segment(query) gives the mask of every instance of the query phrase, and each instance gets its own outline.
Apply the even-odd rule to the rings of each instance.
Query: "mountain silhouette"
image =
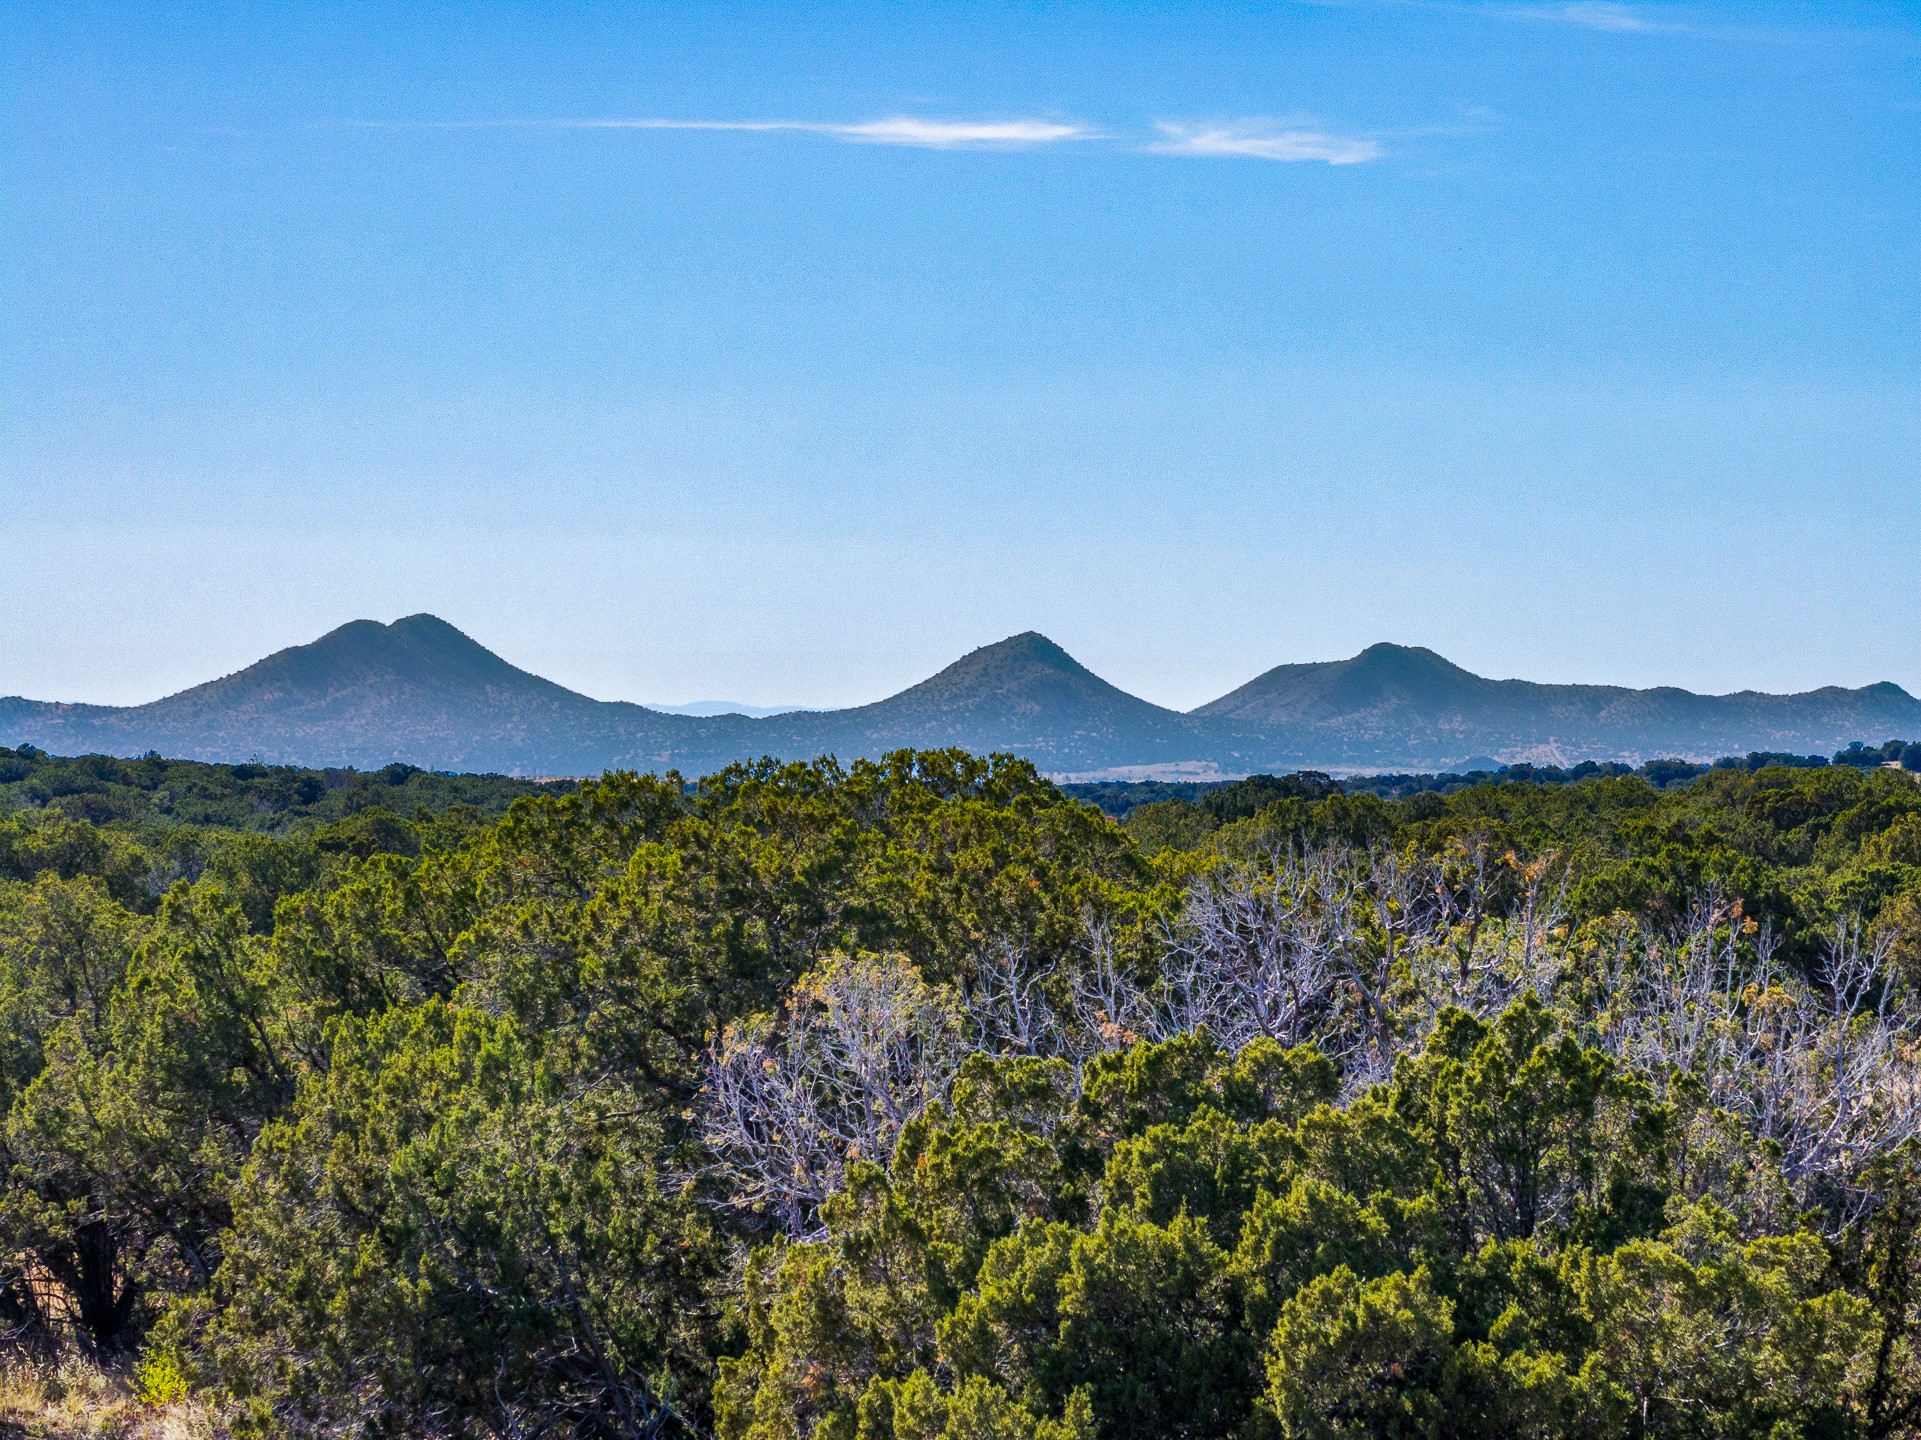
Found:
[[[703,735],[744,723],[739,716],[700,720],[662,715],[636,705],[597,701],[513,666],[438,617],[421,613],[387,624],[357,619],[308,644],[281,650],[235,673],[138,707],[38,706],[16,717],[10,712],[33,702],[0,701],[0,729],[51,750],[78,746],[121,755],[156,750],[176,758],[377,767],[399,760],[439,769],[551,775],[592,774],[616,764],[661,769],[683,750],[704,759]],[[723,737],[711,754],[733,752]]]
[[[1047,637],[1030,631],[973,651],[924,681],[882,701],[850,709],[777,717],[765,724],[780,753],[880,754],[893,749],[957,746],[975,750],[1005,750],[1024,755],[1050,773],[1089,771],[1120,765],[1151,765],[1192,761],[1209,745],[1209,727],[1122,691],[1094,674]]]
[[[1586,758],[1714,757],[1756,750],[1829,753],[1852,740],[1921,734],[1921,703],[1890,682],[1853,690],[1833,687],[1788,696],[1750,691],[1713,697],[1670,687],[1646,689],[1490,679],[1475,675],[1428,649],[1383,643],[1343,661],[1279,666],[1192,712],[1197,718],[1219,720],[1265,735],[1286,735],[1289,744],[1335,765],[1431,767],[1457,764],[1467,756],[1498,757],[1504,762],[1567,763]]]
[[[1158,706],[1110,685],[1044,636],[1030,631],[973,651],[917,685],[866,706],[765,716],[671,714],[628,703],[598,701],[512,665],[443,620],[422,613],[386,624],[360,619],[231,674],[141,706],[115,707],[0,698],[0,742],[67,754],[94,753],[375,768],[397,761],[433,768],[561,777],[621,768],[701,774],[744,758],[875,757],[898,748],[951,746],[1024,755],[1049,774],[1244,773],[1293,769],[1445,769],[1477,757],[1549,763],[1673,755],[1698,759],[1765,749],[1825,754],[1857,739],[1921,738],[1921,702],[1891,683],[1782,696],[1748,692],[1710,697],[1685,691],[1484,679],[1423,648],[1378,644],[1347,660],[1279,666],[1188,714]]]

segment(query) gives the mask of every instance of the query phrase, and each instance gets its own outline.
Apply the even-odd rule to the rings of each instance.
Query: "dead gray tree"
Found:
[[[1600,1018],[1603,1044],[1621,1059],[1657,1079],[1685,1073],[1701,1084],[1709,1102],[1755,1136],[1779,1145],[1781,1174],[1799,1203],[1822,1207],[1838,1224],[1868,1199],[1860,1181],[1873,1162],[1921,1135],[1921,1030],[1886,976],[1884,945],[1864,944],[1858,925],[1838,922],[1816,975],[1805,980],[1780,963],[1778,940],[1715,893],[1697,903],[1678,936],[1621,947],[1606,982],[1614,996]]]
[[[747,1204],[767,1210],[789,1235],[808,1237],[820,1235],[819,1208],[843,1183],[848,1165],[861,1158],[885,1164],[904,1124],[946,1096],[967,1050],[958,1003],[950,992],[927,984],[916,968],[900,956],[834,956],[796,984],[783,1013],[728,1027],[709,1055],[705,1136],[737,1195]]]

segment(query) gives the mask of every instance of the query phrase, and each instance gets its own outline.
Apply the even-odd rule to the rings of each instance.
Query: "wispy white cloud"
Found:
[[[1258,119],[1202,123],[1155,121],[1156,140],[1070,121],[1046,119],[952,120],[896,115],[860,122],[831,122],[783,119],[693,119],[658,117],[531,118],[426,122],[350,122],[366,128],[424,128],[458,130],[515,129],[587,131],[664,131],[810,134],[855,143],[934,149],[1016,149],[1068,142],[1105,141],[1159,154],[1205,157],[1246,157],[1281,162],[1319,162],[1335,165],[1359,164],[1381,158],[1385,151],[1378,139],[1334,133],[1308,123]],[[1474,133],[1458,126],[1396,134]]]
[[[1280,162],[1322,162],[1332,165],[1358,164],[1378,159],[1385,152],[1373,139],[1339,135],[1312,128],[1280,128],[1268,122],[1244,121],[1227,124],[1191,124],[1161,120],[1155,124],[1163,139],[1146,147],[1152,153],[1213,157],[1248,157]]]
[[[470,122],[471,128],[505,126],[522,128],[656,130],[742,132],[794,132],[823,135],[852,142],[939,149],[1028,147],[1066,141],[1098,138],[1099,132],[1082,125],[1059,121],[1031,119],[979,121],[949,121],[910,116],[892,116],[856,124],[786,120],[700,120],[657,118],[598,118]]]
[[[1653,18],[1641,8],[1602,0],[1566,0],[1566,3],[1521,5],[1505,7],[1503,12],[1516,18],[1558,22],[1595,30],[1617,33],[1651,33],[1676,30],[1683,27]]]
[[[1023,146],[1095,138],[1096,132],[1084,126],[1054,121],[1028,120],[973,122],[939,121],[903,116],[832,128],[832,132],[850,140],[934,148],[950,148],[972,146]]]

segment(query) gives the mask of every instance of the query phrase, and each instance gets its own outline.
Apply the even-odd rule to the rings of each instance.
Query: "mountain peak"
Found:
[[[1259,724],[1321,723],[1335,716],[1362,714],[1404,705],[1449,707],[1461,704],[1493,684],[1427,648],[1379,642],[1346,660],[1283,665],[1271,669],[1230,693],[1191,713]]]
[[[1063,648],[1038,631],[1029,630],[977,649],[955,663],[962,664],[972,661],[984,665],[1007,663],[1037,665],[1067,673],[1091,674]]]
[[[1437,666],[1452,670],[1463,669],[1432,649],[1424,646],[1405,645],[1392,642],[1377,642],[1366,647],[1347,663],[1381,663],[1388,662]]]
[[[903,694],[948,703],[977,704],[990,695],[1032,694],[1043,690],[1063,695],[1066,691],[1123,694],[1089,671],[1061,647],[1037,631],[1027,631],[971,651]]]
[[[385,628],[391,633],[426,643],[447,644],[478,647],[478,643],[450,623],[428,612],[421,612],[397,619]]]
[[[283,654],[299,651],[386,651],[400,644],[414,650],[493,654],[449,622],[429,613],[421,612],[386,623],[364,618],[346,622],[306,645],[290,647]]]
[[[363,684],[371,680],[417,683],[453,682],[475,685],[514,683],[550,684],[517,669],[444,620],[424,612],[386,624],[366,618],[348,622],[307,644],[289,647],[213,684],[224,687],[265,685],[303,690]]]
[[[1058,774],[1207,763],[1226,773],[1309,767],[1471,768],[1490,756],[1541,763],[1660,754],[1706,757],[1757,750],[1825,751],[1852,740],[1921,735],[1921,704],[1892,683],[1796,696],[1699,696],[1685,692],[1483,679],[1424,647],[1379,642],[1342,661],[1280,666],[1187,716],[1155,706],[1108,683],[1039,631],[1027,630],[973,650],[915,686],[872,704],[838,712],[695,718],[591,699],[519,669],[436,615],[419,612],[389,622],[358,619],[225,677],[142,706],[121,708],[0,700],[0,743],[32,743],[60,753],[159,751],[180,757],[380,766],[394,760],[452,769],[503,769],[528,774],[589,774],[617,765],[698,774],[753,755],[872,757],[907,747],[1014,751]]]
[[[288,650],[321,648],[340,649],[379,643],[380,638],[389,630],[388,626],[376,620],[361,618],[343,623],[303,646],[289,646]]]
[[[906,691],[850,713],[921,745],[960,744],[981,748],[972,737],[986,730],[998,738],[987,748],[1017,748],[1064,769],[1094,768],[1103,761],[1086,758],[1120,745],[1139,752],[1144,759],[1186,758],[1185,752],[1171,757],[1162,754],[1170,745],[1195,743],[1182,717],[1125,692],[1091,672],[1055,642],[1031,629],[976,649]]]

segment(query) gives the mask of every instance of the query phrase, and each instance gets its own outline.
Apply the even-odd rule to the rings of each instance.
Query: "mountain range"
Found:
[[[833,711],[692,715],[593,699],[513,666],[438,617],[418,614],[386,624],[361,619],[226,676],[143,705],[119,707],[0,698],[0,743],[52,751],[375,768],[398,761],[433,769],[548,776],[591,775],[613,767],[703,774],[732,761],[762,756],[868,758],[902,747],[952,746],[1025,755],[1046,773],[1079,778],[1201,778],[1303,768],[1342,770],[1447,770],[1492,762],[1570,763],[1583,759],[1709,758],[1758,750],[1826,753],[1857,739],[1921,738],[1921,702],[1893,683],[1776,695],[1748,691],[1711,697],[1677,689],[1545,684],[1478,677],[1427,649],[1379,643],[1344,661],[1281,665],[1191,712],[1163,708],[1109,685],[1044,636],[1031,631],[973,651],[924,681],[876,703]]]

